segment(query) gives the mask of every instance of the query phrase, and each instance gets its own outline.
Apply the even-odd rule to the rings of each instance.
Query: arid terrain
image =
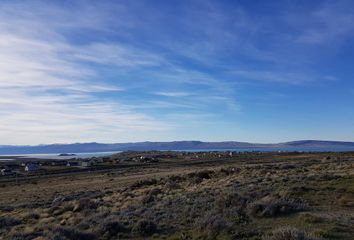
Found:
[[[0,239],[76,239],[80,240],[91,239],[252,239],[286,240],[325,239],[354,239],[354,153],[260,153],[256,152],[244,153],[216,152],[206,153],[162,152],[123,152],[105,159],[93,167],[82,169],[69,168],[54,166],[43,166],[39,173],[23,174],[16,178],[3,176],[0,179]]]

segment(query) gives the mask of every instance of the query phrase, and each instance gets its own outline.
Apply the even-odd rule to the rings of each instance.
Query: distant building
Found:
[[[9,176],[12,175],[12,171],[11,168],[7,167],[5,167],[5,168],[1,170],[1,175],[5,176]]]
[[[68,161],[66,165],[68,167],[76,167],[80,166],[79,162],[77,161]]]
[[[110,157],[99,157],[101,158],[97,158],[96,161],[98,163],[102,163],[108,161],[112,160],[111,159]]]
[[[157,159],[153,157],[149,157],[141,156],[138,161],[141,162],[145,163],[152,162],[158,162],[158,159]]]
[[[38,171],[39,169],[39,165],[34,163],[28,163],[25,167],[25,171],[27,172],[31,172]]]
[[[68,163],[65,161],[61,161],[55,160],[57,161],[52,161],[50,164],[53,166],[64,166]]]
[[[91,159],[92,160],[83,161],[81,162],[81,166],[84,167],[90,167],[96,165],[96,161]]]

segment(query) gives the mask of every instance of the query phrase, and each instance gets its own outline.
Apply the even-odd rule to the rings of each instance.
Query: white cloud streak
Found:
[[[312,44],[332,44],[330,43],[341,41],[345,39],[349,36],[353,36],[354,24],[354,15],[351,9],[351,6],[347,6],[346,1],[338,1],[334,2],[327,2],[320,7],[311,12],[307,18],[306,16],[306,22],[303,22],[304,28],[302,33],[297,37],[296,41],[301,43]],[[298,20],[293,18],[292,21],[298,24]]]
[[[138,68],[143,66],[158,65],[158,57],[115,43],[98,43],[78,45],[68,42],[58,29],[57,25],[66,25],[66,22],[62,22],[58,15],[52,16],[59,22],[46,24],[46,19],[22,11],[23,5],[12,5],[11,12],[8,5],[0,5],[0,26],[0,144],[33,144],[57,142],[96,141],[96,140],[107,141],[131,140],[136,138],[128,136],[130,132],[139,132],[167,130],[170,126],[143,113],[139,113],[125,105],[112,100],[105,100],[97,98],[94,94],[101,93],[114,92],[118,94],[125,89],[117,84],[109,84],[99,81],[98,72],[87,64],[113,65],[122,68]],[[51,8],[45,7],[50,12],[56,12]],[[74,26],[78,28],[83,27],[80,23]],[[21,29],[14,29],[13,26],[19,26]],[[43,30],[43,36],[37,33]]]
[[[157,93],[153,93],[160,96],[171,97],[184,97],[192,95],[191,93],[185,92],[155,92]]]
[[[309,18],[301,22],[302,13],[294,12],[292,18],[275,17],[264,14],[262,20],[255,18],[240,6],[234,9],[225,9],[224,5],[209,1],[196,1],[187,8],[179,9],[180,13],[171,15],[156,9],[150,2],[131,3],[87,1],[66,1],[63,5],[48,1],[14,1],[0,1],[0,144],[31,144],[57,142],[96,141],[109,142],[143,140],[140,134],[145,132],[147,137],[162,132],[167,133],[177,125],[182,126],[179,120],[164,119],[165,116],[177,116],[184,112],[186,119],[196,119],[201,125],[210,119],[223,121],[224,114],[236,115],[242,107],[236,100],[240,85],[266,83],[271,88],[280,84],[291,86],[323,81],[333,81],[338,79],[331,72],[319,73],[309,63],[316,60],[317,52],[308,53],[308,45],[339,41],[353,33],[353,14],[335,5],[325,4],[311,12]]]

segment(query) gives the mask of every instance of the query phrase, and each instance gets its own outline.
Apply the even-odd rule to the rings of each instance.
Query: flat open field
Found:
[[[55,167],[44,174],[16,179],[0,177],[0,239],[190,239],[271,239],[275,240],[326,239],[354,239],[354,153],[235,153],[231,155],[224,153],[171,153],[167,156],[158,152],[132,152],[113,155],[109,160],[91,169],[69,172],[58,171]],[[118,160],[127,158],[127,153],[132,160],[141,156],[157,155],[158,161],[144,162],[126,162]]]

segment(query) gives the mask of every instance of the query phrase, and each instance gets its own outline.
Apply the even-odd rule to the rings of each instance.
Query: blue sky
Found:
[[[354,84],[353,79],[354,41],[354,3],[350,1],[177,1],[29,1],[1,0],[0,8],[0,144],[40,144],[45,143],[154,141],[193,140],[216,141],[231,140],[255,142],[278,142],[303,139],[343,140],[353,140],[354,126]]]

